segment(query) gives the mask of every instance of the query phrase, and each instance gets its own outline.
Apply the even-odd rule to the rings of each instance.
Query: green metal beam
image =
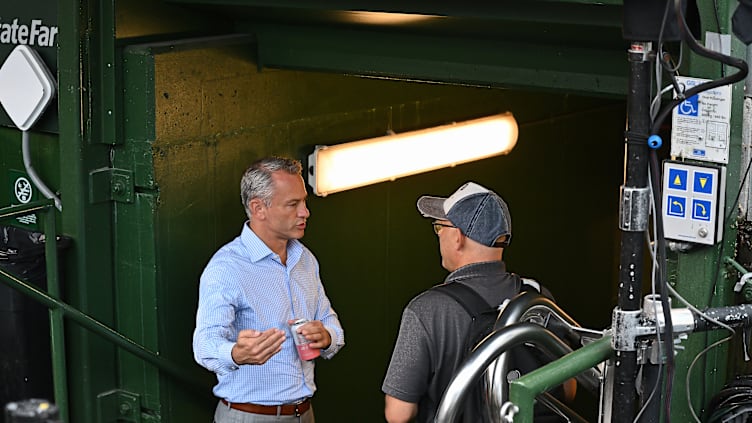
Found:
[[[550,389],[612,357],[613,353],[611,346],[612,335],[607,335],[602,338],[587,345],[563,357],[529,373],[510,383],[510,389],[509,400],[518,408],[513,421],[522,423],[533,422],[533,409],[535,397],[539,394],[545,392]]]
[[[102,94],[103,85],[100,68],[112,54],[101,50],[114,49],[114,16],[109,16],[115,0],[59,0],[58,5],[59,20],[58,75],[60,192],[65,212],[61,215],[61,231],[75,241],[66,255],[64,285],[65,297],[73,306],[108,326],[114,326],[114,305],[112,260],[112,215],[110,202],[91,203],[89,196],[89,175],[92,170],[110,167],[110,138],[102,129],[101,104],[94,98]],[[67,361],[70,391],[70,419],[77,422],[96,422],[96,399],[98,394],[117,387],[116,349],[113,344],[74,325],[66,334]]]
[[[215,10],[243,8],[253,10],[283,9],[289,12],[304,10],[306,13],[328,11],[378,12],[449,16],[482,17],[502,18],[508,16],[514,11],[530,5],[540,11],[548,6],[564,3],[567,7],[584,6],[603,9],[607,6],[619,6],[623,5],[623,0],[532,0],[525,2],[498,2],[476,1],[453,2],[384,0],[380,1],[367,0],[353,1],[322,1],[312,2],[304,0],[166,0],[173,3],[209,6]]]
[[[299,69],[431,82],[563,91],[603,95],[625,95],[627,87],[625,60],[626,43],[622,37],[622,1],[552,0],[495,3],[483,2],[442,3],[430,2],[324,2],[229,0],[168,0],[231,19],[236,22],[237,30],[257,35],[260,66],[291,69]]]
[[[511,40],[440,35],[408,34],[361,29],[335,29],[297,25],[249,25],[242,28],[256,34],[259,46],[258,60],[261,67],[292,68],[389,78],[473,85],[553,90],[604,95],[624,95],[626,91],[625,49],[619,43],[612,46],[580,46],[538,42],[533,39]]]

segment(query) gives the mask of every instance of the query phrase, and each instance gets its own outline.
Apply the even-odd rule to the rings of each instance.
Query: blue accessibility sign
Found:
[[[684,116],[694,116],[694,117],[698,116],[699,109],[698,104],[698,95],[695,95],[685,100],[677,106],[678,114]]]

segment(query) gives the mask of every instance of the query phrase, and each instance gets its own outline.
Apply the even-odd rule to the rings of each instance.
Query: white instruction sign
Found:
[[[699,160],[727,164],[729,155],[731,99],[731,85],[726,85],[705,91],[686,99],[674,108],[672,118],[671,155],[678,158]],[[685,77],[677,77],[678,85],[686,91],[709,80]]]

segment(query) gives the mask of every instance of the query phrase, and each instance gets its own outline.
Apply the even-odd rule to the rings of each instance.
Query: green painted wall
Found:
[[[148,407],[160,407],[162,421],[207,421],[215,405],[209,397],[213,376],[194,363],[190,349],[199,275],[214,250],[238,234],[244,217],[238,191],[239,177],[251,161],[266,154],[285,154],[305,161],[315,144],[332,144],[386,133],[389,128],[397,132],[510,110],[521,124],[518,145],[511,155],[309,200],[312,216],[304,242],[319,256],[324,284],[346,330],[347,346],[332,360],[317,363],[316,413],[321,421],[383,421],[380,387],[404,305],[413,295],[443,279],[436,240],[428,222],[417,214],[414,201],[423,194],[447,195],[467,180],[475,180],[499,191],[511,205],[515,238],[506,255],[511,270],[545,282],[568,311],[585,325],[599,329],[608,326],[615,298],[614,283],[618,252],[617,201],[622,172],[622,135],[625,105],[621,101],[485,88],[413,83],[330,74],[275,70],[259,71],[253,57],[254,46],[245,40],[200,39],[175,43],[132,45],[124,50],[124,147],[114,151],[116,167],[134,170],[135,202],[115,204],[118,307],[122,330],[182,365],[203,384],[204,396],[165,380],[156,380],[147,367],[127,358],[120,362],[123,389],[146,393]]]
[[[14,183],[18,176],[29,178],[24,166],[22,155],[22,132],[15,128],[0,127],[0,203],[1,207],[13,204],[21,204],[14,194]],[[29,144],[30,158],[32,166],[43,181],[54,190],[59,186],[59,165],[57,158],[59,151],[58,138],[54,134],[39,132],[29,132]],[[42,226],[32,223],[19,222],[16,220],[14,224],[30,230],[36,230]],[[38,191],[33,190],[32,201],[44,198]],[[9,224],[8,220],[3,224]]]

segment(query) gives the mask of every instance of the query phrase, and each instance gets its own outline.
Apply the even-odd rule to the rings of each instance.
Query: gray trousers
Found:
[[[313,405],[304,413],[300,417],[292,416],[278,416],[257,414],[249,413],[233,409],[219,401],[216,408],[213,423],[270,423],[274,422],[305,423],[315,423]]]

